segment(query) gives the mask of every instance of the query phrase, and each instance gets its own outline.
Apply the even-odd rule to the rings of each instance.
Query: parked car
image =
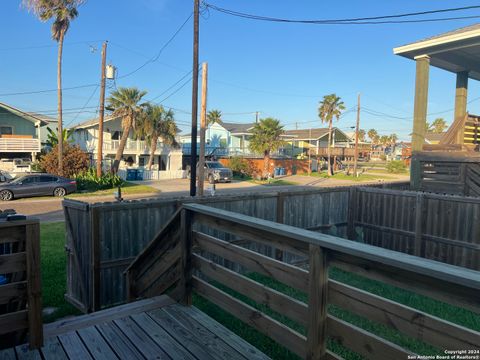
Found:
[[[0,183],[0,200],[7,201],[23,197],[48,196],[54,196],[61,197],[65,195],[76,191],[77,188],[75,180],[49,174],[30,174],[28,175],[20,176],[12,181]]]
[[[207,179],[210,184],[213,184],[219,182],[231,182],[233,177],[233,173],[231,169],[226,167],[218,161],[205,161],[205,171],[204,175],[205,179]],[[198,163],[197,165],[197,175],[198,173]]]

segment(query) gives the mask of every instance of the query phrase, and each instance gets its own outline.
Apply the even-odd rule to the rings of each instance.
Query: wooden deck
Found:
[[[29,352],[27,344],[0,351],[0,360],[13,359],[138,359],[269,359],[266,355],[194,307],[186,307],[178,304],[165,295],[116,307],[95,313],[45,325],[44,330],[45,339],[43,348]]]

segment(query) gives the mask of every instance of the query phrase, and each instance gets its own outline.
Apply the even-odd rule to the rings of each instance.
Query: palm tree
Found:
[[[396,133],[392,133],[389,137],[389,141],[391,146],[395,147],[395,145],[398,139],[398,135]]]
[[[436,118],[432,123],[429,130],[435,133],[443,133],[448,127],[448,126],[443,118]]]
[[[370,129],[367,133],[368,136],[373,144],[375,144],[378,140],[378,132],[374,129]]]
[[[69,28],[70,22],[78,16],[78,7],[86,1],[84,0],[23,0],[24,6],[35,14],[41,21],[45,22],[51,19],[54,19],[51,30],[52,38],[58,43],[57,66],[57,79],[58,109],[58,157],[59,173],[62,174],[63,168],[63,136],[59,135],[63,133],[62,91],[62,66],[63,46],[65,35]]]
[[[145,103],[139,103],[146,94],[146,91],[141,91],[134,87],[129,88],[121,87],[111,93],[107,100],[107,109],[112,111],[112,116],[121,117],[122,119],[122,131],[123,131],[112,168],[112,172],[114,173],[118,172],[119,166],[128,137],[131,130],[136,128],[137,122],[143,111],[146,105]]]
[[[149,104],[142,115],[138,133],[146,138],[150,143],[150,156],[147,165],[147,169],[151,170],[155,153],[157,146],[158,139],[162,138],[164,144],[171,146],[178,146],[178,144],[175,137],[179,130],[174,119],[174,113],[171,109],[167,111],[160,105],[151,105]]]
[[[270,157],[271,152],[278,150],[278,149],[285,144],[281,137],[284,133],[283,127],[277,119],[271,118],[266,118],[261,120],[253,126],[252,134],[249,145],[250,150],[256,153],[262,153],[264,156],[264,172],[262,176],[264,178],[268,177]]]
[[[358,133],[358,137],[360,142],[364,142],[365,140],[366,133],[365,130],[361,129],[359,129]]]
[[[328,94],[330,95],[325,95],[323,99],[320,103],[318,110],[318,114],[323,124],[324,123],[328,123],[329,127],[328,140],[327,154],[328,168],[328,174],[329,176],[333,175],[333,170],[331,166],[331,146],[332,138],[333,120],[335,117],[338,122],[342,112],[345,108],[344,104],[340,97],[336,96],[336,94]]]
[[[220,122],[222,117],[222,114],[220,110],[212,109],[214,110],[210,110],[207,115],[207,122],[206,126],[208,127],[208,126],[212,125],[217,122]]]

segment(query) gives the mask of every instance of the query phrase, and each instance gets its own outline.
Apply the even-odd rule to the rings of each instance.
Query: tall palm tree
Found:
[[[338,122],[342,112],[345,110],[345,106],[343,102],[340,97],[336,96],[336,94],[328,94],[330,95],[325,95],[323,99],[320,103],[318,110],[318,114],[323,124],[324,123],[328,123],[329,127],[328,140],[327,154],[328,168],[328,175],[331,176],[333,175],[333,170],[331,164],[331,147],[332,139],[333,121],[334,117]]]
[[[358,137],[360,142],[364,142],[365,140],[366,133],[365,130],[361,129],[359,129],[358,133]]]
[[[216,109],[212,109],[214,110],[210,110],[207,115],[207,123],[206,125],[207,127],[214,124],[214,123],[219,122],[221,121],[222,115],[221,111]]]
[[[141,91],[134,87],[129,88],[121,87],[114,91],[113,91],[107,99],[107,109],[112,111],[112,116],[122,117],[122,131],[123,131],[112,168],[112,172],[116,173],[118,170],[121,158],[122,158],[124,149],[131,130],[136,128],[137,122],[145,108],[146,103],[139,103],[146,94],[146,91]]]
[[[378,133],[375,129],[372,129],[368,130],[367,134],[370,139],[372,143],[372,144],[376,144],[378,140]]]
[[[278,150],[285,143],[281,137],[284,133],[283,127],[277,119],[271,118],[265,118],[256,123],[253,128],[249,146],[252,151],[258,153],[262,153],[264,156],[264,171],[263,176],[264,178],[268,176],[269,170],[270,156],[271,152]]]
[[[175,137],[179,130],[175,122],[174,113],[170,108],[167,112],[161,105],[149,105],[146,108],[144,113],[141,119],[141,123],[139,129],[139,134],[145,137],[150,144],[150,156],[147,165],[148,170],[151,170],[155,153],[157,146],[158,139],[161,138],[164,144],[176,147],[178,144]]]
[[[54,19],[51,29],[52,38],[58,43],[57,66],[57,76],[58,116],[58,157],[59,173],[62,174],[63,170],[63,135],[63,123],[62,100],[62,66],[63,46],[65,35],[69,28],[70,22],[78,16],[78,7],[86,1],[84,0],[23,0],[24,6],[35,14],[41,21],[45,22],[51,19]]]
[[[432,131],[435,133],[443,133],[448,127],[445,120],[442,118],[436,118],[432,123],[430,127],[430,131]]]

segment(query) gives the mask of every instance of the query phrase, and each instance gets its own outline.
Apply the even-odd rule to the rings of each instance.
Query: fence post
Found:
[[[326,349],[327,304],[328,272],[328,262],[326,253],[319,245],[309,245],[309,285],[308,308],[307,341],[306,359],[320,359],[324,357]]]
[[[424,203],[424,194],[420,193],[416,195],[415,210],[415,230],[414,251],[414,255],[420,257],[425,257],[425,249],[422,242],[423,228],[424,220],[425,222],[424,215],[425,210]]]
[[[192,303],[192,236],[192,225],[193,221],[192,214],[190,210],[183,209],[181,215],[181,257],[181,267],[180,282],[179,284],[181,293],[180,300],[183,304],[190,306]]]
[[[358,192],[357,191],[357,187],[354,186],[349,188],[349,201],[348,205],[347,226],[347,235],[348,239],[352,240],[356,240],[355,227],[356,213],[358,204],[357,203]]]
[[[277,196],[276,217],[276,222],[279,223],[283,224],[284,222],[284,213],[285,199],[285,195],[281,192],[277,192]],[[275,249],[275,259],[281,261],[283,261],[283,250],[276,248]]]
[[[90,207],[91,225],[91,271],[92,297],[91,302],[89,305],[90,310],[94,312],[100,310],[101,306],[100,292],[101,288],[100,279],[100,247],[99,228],[100,224],[99,217],[99,211],[94,207]]]
[[[27,267],[27,283],[28,305],[28,317],[29,339],[29,344],[31,349],[43,347],[42,305],[41,282],[40,249],[40,231],[39,222],[26,225],[25,251],[27,255],[27,259],[26,263]]]

